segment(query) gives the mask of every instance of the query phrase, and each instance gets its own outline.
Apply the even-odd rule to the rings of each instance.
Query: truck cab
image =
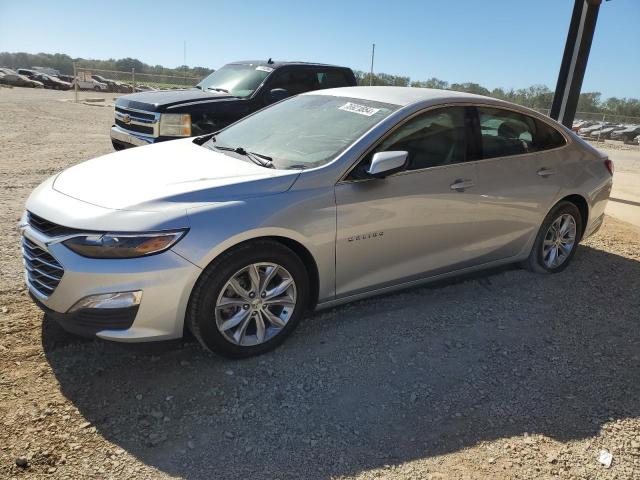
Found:
[[[275,61],[270,59],[266,61],[246,61],[227,64],[205,78],[192,89],[144,92],[118,97],[115,107],[115,120],[111,130],[112,145],[116,150],[184,137],[197,136],[217,131],[258,110],[287,97],[314,90],[356,85],[356,79],[350,68],[314,63]]]

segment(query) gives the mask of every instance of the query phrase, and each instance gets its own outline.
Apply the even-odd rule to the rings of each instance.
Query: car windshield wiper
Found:
[[[230,93],[229,90],[223,88],[215,87],[207,87],[207,90],[211,90],[218,91],[226,93]]]
[[[266,168],[276,168],[273,164],[273,159],[270,157],[265,155],[252,152],[246,150],[242,147],[230,147],[224,146],[214,145],[212,146],[216,149],[225,151],[229,151],[245,156],[255,163]]]

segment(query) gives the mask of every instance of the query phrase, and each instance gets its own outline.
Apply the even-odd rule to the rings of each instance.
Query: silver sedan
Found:
[[[213,135],[167,142],[115,153],[84,162],[46,180],[29,198],[21,225],[26,282],[36,304],[71,332],[125,342],[180,338],[186,326],[206,348],[231,357],[245,357],[269,351],[289,336],[306,312],[487,267],[516,262],[537,273],[559,273],[569,265],[579,242],[600,228],[612,183],[613,166],[609,159],[562,126],[537,112],[494,99],[449,91],[393,87],[354,87],[311,92],[289,99],[258,112]]]

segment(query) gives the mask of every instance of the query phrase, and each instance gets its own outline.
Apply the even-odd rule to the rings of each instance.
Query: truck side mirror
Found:
[[[266,96],[266,99],[268,104],[274,103],[284,99],[290,96],[289,91],[283,88],[275,88],[270,90]]]

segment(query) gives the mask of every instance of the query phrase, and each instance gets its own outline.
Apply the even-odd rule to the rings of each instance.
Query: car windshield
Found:
[[[320,166],[330,161],[368,130],[400,107],[396,105],[366,100],[326,95],[300,95],[274,105],[238,122],[219,133],[203,146],[213,149],[241,148],[247,152],[252,152],[272,159],[274,168],[310,168]]]
[[[197,86],[204,91],[221,91],[230,93],[235,96],[240,97],[249,97],[254,92],[273,70],[273,68],[261,65],[253,64],[228,64],[217,70],[202,80]]]

